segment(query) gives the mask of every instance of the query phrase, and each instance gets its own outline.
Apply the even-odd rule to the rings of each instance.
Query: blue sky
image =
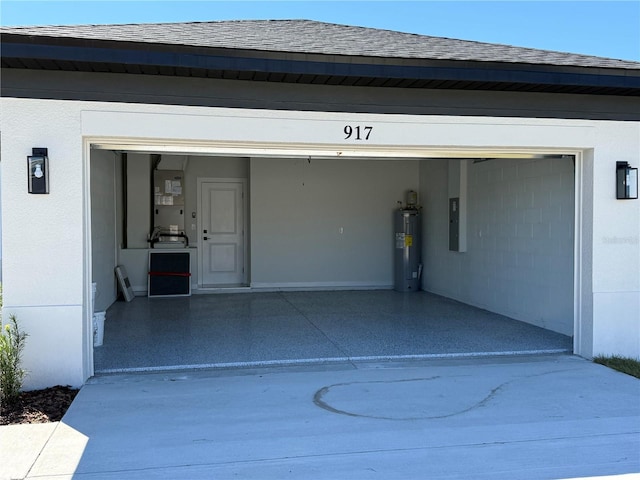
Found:
[[[306,19],[402,31],[422,34],[587,54],[640,61],[640,0],[610,1],[557,1],[549,0],[531,1],[519,0],[503,1],[461,0],[437,1],[424,0],[402,1],[294,1],[215,1],[207,0],[185,1],[156,0],[136,1],[61,1],[1,0],[0,5],[0,23],[5,26],[28,25],[202,21],[237,19]]]

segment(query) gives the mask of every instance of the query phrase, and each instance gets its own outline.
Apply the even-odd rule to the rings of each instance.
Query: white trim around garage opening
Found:
[[[583,151],[576,149],[542,148],[493,148],[453,147],[449,149],[441,147],[373,147],[345,149],[337,146],[264,144],[259,145],[222,143],[217,142],[193,144],[187,142],[166,140],[158,141],[140,140],[128,138],[115,138],[87,137],[85,141],[85,169],[89,169],[88,159],[91,149],[104,149],[129,152],[166,153],[181,155],[256,157],[294,157],[391,159],[468,158],[544,158],[552,156],[569,155],[575,157],[575,173],[574,288],[574,354],[590,356],[587,336],[583,330],[589,326],[584,324],[582,299],[586,297],[584,292],[585,278],[584,257],[586,253],[583,238],[585,223],[583,208],[585,180]],[[84,235],[88,246],[85,250],[85,262],[86,278],[91,278],[91,238],[90,231]],[[202,183],[209,181],[238,181],[238,179],[224,179],[198,178],[198,204],[200,200]],[[90,196],[88,180],[90,175],[85,175],[85,195]],[[90,207],[85,212],[85,225],[90,225]],[[245,204],[245,233],[248,215],[246,211],[248,201]],[[202,228],[198,220],[198,232]],[[202,282],[200,271],[198,283]],[[245,251],[249,242],[245,240]],[[260,285],[251,286],[258,290]]]

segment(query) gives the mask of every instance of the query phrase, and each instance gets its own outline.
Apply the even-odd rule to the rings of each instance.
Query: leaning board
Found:
[[[115,266],[115,272],[118,282],[119,287],[124,297],[127,302],[131,301],[134,297],[134,293],[129,280],[125,267],[121,265]]]

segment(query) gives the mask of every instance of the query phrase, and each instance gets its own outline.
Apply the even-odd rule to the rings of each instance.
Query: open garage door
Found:
[[[184,154],[185,188],[185,228],[195,234],[190,244],[193,293],[224,293],[210,298],[144,299],[148,269],[148,236],[152,158],[162,152],[120,152],[98,149],[92,151],[91,169],[113,180],[92,178],[92,217],[94,281],[98,283],[97,307],[108,310],[104,344],[95,354],[97,372],[131,368],[158,368],[267,362],[434,355],[570,351],[573,328],[574,188],[573,157],[532,155],[527,158],[410,158],[398,153],[397,158],[342,158],[262,156],[258,157]],[[246,182],[246,287],[235,290],[212,288],[200,283],[197,231],[201,222],[196,185],[200,179],[239,178]],[[423,290],[410,297],[393,291],[393,213],[407,190],[418,190],[423,219]],[[115,301],[114,264],[125,264],[138,297],[130,304]],[[371,290],[368,294],[348,296],[326,294],[301,298],[282,293],[298,290]],[[450,248],[451,198],[460,202],[458,248]],[[161,343],[159,334],[185,342],[183,348],[172,346],[175,356],[149,355]],[[369,320],[373,340],[360,351],[343,346],[361,344]],[[222,338],[234,355],[221,358],[221,348],[212,348]],[[469,348],[462,336],[480,339],[483,332],[490,335]],[[109,335],[128,324],[133,335]],[[110,351],[126,353],[120,365]],[[233,299],[225,293],[240,291],[249,294]],[[106,195],[114,209],[104,209]],[[324,303],[332,304],[330,311],[321,308]],[[515,342],[499,343],[510,336]],[[314,348],[330,339],[325,348]]]

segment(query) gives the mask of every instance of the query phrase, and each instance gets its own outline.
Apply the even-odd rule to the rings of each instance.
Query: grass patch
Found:
[[[640,362],[639,360],[626,357],[617,356],[598,356],[593,359],[594,362],[608,367],[640,379]]]

